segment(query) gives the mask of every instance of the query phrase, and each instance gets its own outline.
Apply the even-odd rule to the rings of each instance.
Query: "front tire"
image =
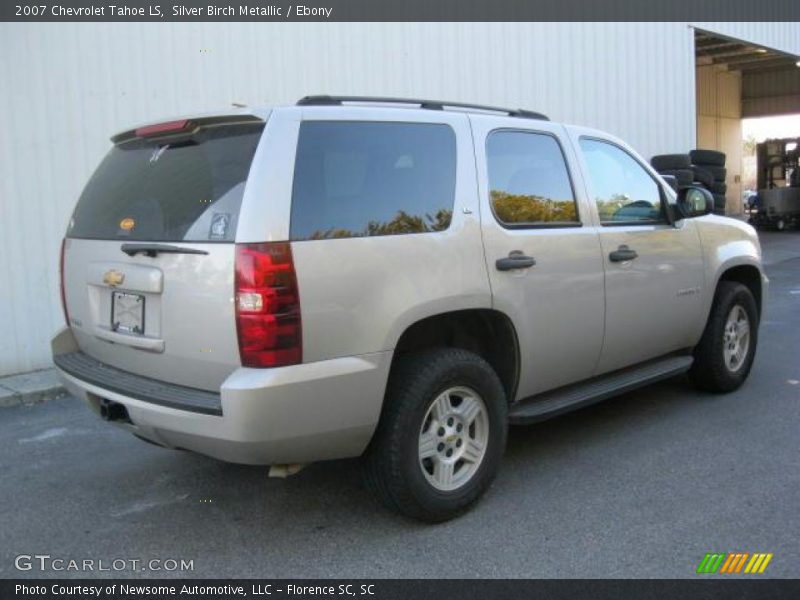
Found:
[[[507,401],[501,382],[489,364],[476,354],[460,349],[444,348],[421,352],[399,358],[392,370],[380,424],[364,458],[364,473],[367,484],[387,508],[407,516],[429,522],[441,522],[459,515],[485,492],[495,478],[506,443],[507,429]]]
[[[723,280],[718,286],[711,312],[702,338],[694,352],[694,362],[690,372],[691,379],[699,389],[716,393],[726,393],[738,389],[746,379],[752,366],[756,350],[759,318],[757,305],[751,292],[747,287],[739,283]]]

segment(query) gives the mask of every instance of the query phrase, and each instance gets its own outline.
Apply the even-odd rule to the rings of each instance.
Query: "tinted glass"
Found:
[[[78,238],[150,241],[233,241],[244,187],[263,124],[207,127],[187,139],[175,142],[135,139],[112,148],[89,181],[77,204],[67,235]]]
[[[663,220],[663,212],[659,188],[656,182],[635,159],[623,150],[612,144],[596,140],[581,138],[580,143],[588,169],[589,185],[598,208],[601,222],[633,222],[640,221],[651,222]]]
[[[557,140],[550,135],[524,132],[501,131],[490,134],[487,145],[487,156],[491,199],[495,216],[505,224],[577,223],[578,219],[577,209],[565,160]]]
[[[402,234],[441,231],[449,227],[454,203],[456,156],[454,131],[448,126],[436,124],[347,122],[306,122],[301,125],[294,178],[291,220],[291,240],[302,240]]]

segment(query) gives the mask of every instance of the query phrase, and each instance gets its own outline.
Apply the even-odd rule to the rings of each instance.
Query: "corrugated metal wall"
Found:
[[[793,68],[788,70],[784,70],[757,72],[748,72],[743,78],[742,114],[744,118],[800,113],[800,69]]]
[[[741,214],[742,210],[741,186],[742,164],[742,124],[741,117],[742,75],[737,71],[728,71],[718,66],[704,66],[697,69],[697,147],[720,150],[726,154],[727,183],[726,210],[727,214]]]
[[[742,40],[780,51],[800,56],[800,24],[793,22],[694,22],[693,27],[732,38]]]
[[[109,134],[126,126],[159,117],[222,107],[234,101],[249,103],[290,103],[308,92],[421,96],[525,107],[550,113],[551,118],[604,128],[628,140],[644,154],[686,150],[695,140],[695,104],[693,31],[686,23],[490,24],[457,23],[225,24],[206,23],[124,24],[4,24],[0,25],[0,206],[3,234],[0,243],[0,340],[0,374],[49,366],[48,338],[62,322],[57,289],[57,252],[68,216],[84,183],[108,147]]]
[[[741,74],[737,71],[728,71],[723,68],[711,65],[698,67],[696,79],[698,93],[697,98],[697,111],[699,115],[719,116],[737,119],[741,117]]]

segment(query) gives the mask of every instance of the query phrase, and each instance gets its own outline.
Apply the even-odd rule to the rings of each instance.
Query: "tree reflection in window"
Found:
[[[337,229],[333,228],[323,231],[318,230],[313,232],[308,239],[315,240],[360,237],[423,233],[443,231],[449,227],[453,211],[442,209],[433,216],[428,214],[422,216],[410,215],[404,211],[399,211],[391,221],[384,222],[376,221],[370,221],[362,231],[355,231],[347,229]]]
[[[606,141],[589,138],[580,138],[580,144],[588,170],[590,188],[596,203],[601,223],[612,222],[657,222],[665,219],[659,186],[650,174],[628,152]]]
[[[558,200],[530,195],[512,194],[499,190],[491,190],[491,197],[495,213],[498,219],[505,223],[569,222],[576,222],[578,218],[574,200]]]
[[[556,138],[546,133],[501,130],[490,134],[487,145],[487,156],[491,203],[496,218],[505,225],[521,226],[554,223],[578,223],[579,218],[569,175],[563,153]]]
[[[450,224],[455,199],[456,159],[455,133],[449,125],[431,123],[326,121],[308,121],[301,124],[295,165],[290,230],[291,240],[320,240],[337,238],[383,236],[445,231]]]

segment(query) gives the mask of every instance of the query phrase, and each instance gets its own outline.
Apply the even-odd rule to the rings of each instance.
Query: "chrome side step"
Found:
[[[670,356],[635,367],[619,371],[592,379],[585,382],[553,390],[520,402],[510,408],[508,421],[512,424],[527,424],[545,420],[595,403],[610,397],[683,373],[691,367],[694,358],[690,356]]]

